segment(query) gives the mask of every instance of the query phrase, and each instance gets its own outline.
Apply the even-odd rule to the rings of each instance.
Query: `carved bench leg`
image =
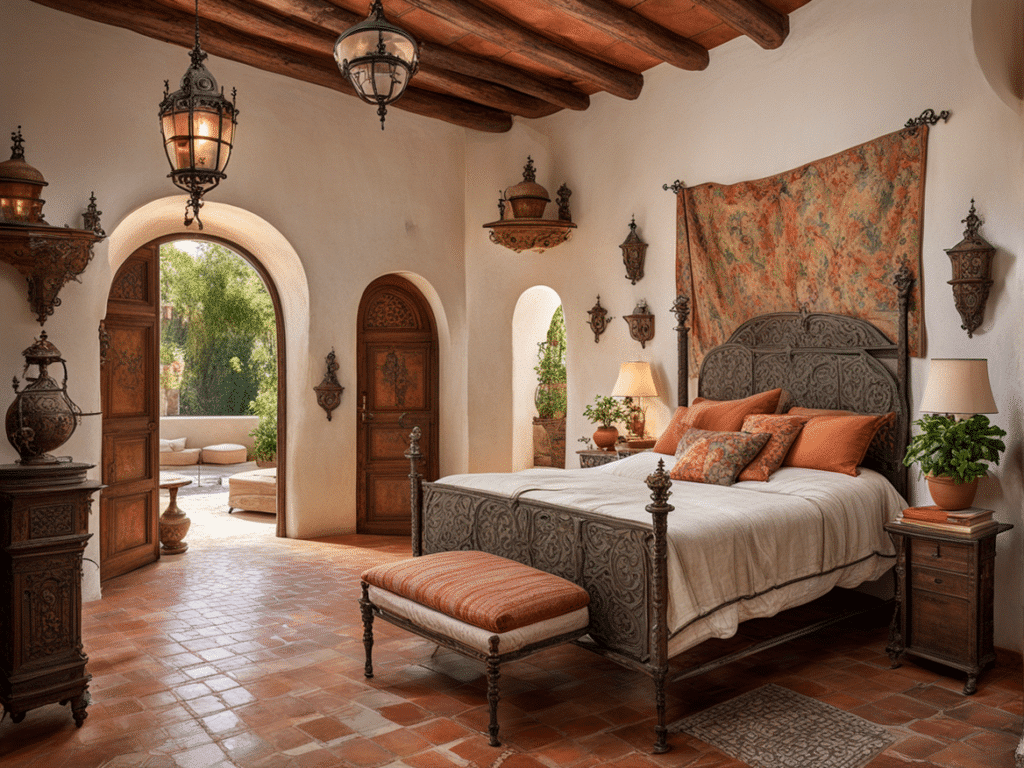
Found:
[[[88,715],[86,708],[90,702],[91,698],[87,690],[80,695],[71,700],[71,708],[72,714],[76,727],[81,727]]]
[[[500,662],[498,658],[498,648],[499,640],[498,636],[492,636],[489,641],[489,648],[490,654],[486,662],[488,681],[488,688],[487,695],[490,712],[489,730],[490,740],[490,746],[495,747],[501,746],[498,736],[499,729],[497,717],[497,707],[500,699],[498,687],[498,682],[500,675]]]
[[[360,607],[363,624],[363,642],[365,650],[365,657],[364,673],[366,678],[373,678],[373,673],[372,658],[373,636],[372,628],[374,619],[372,603],[370,602],[368,594],[368,584],[365,582],[361,582],[362,594],[360,601]]]

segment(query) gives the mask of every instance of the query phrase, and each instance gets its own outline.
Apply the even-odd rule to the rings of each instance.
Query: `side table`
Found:
[[[81,608],[82,556],[90,535],[88,525],[92,494],[104,487],[101,483],[85,479],[91,464],[65,462],[43,465],[0,464],[0,703],[15,723],[21,722],[27,711],[50,703],[70,704],[76,726],[83,725],[89,700],[88,685],[92,676],[85,671],[88,658],[83,651],[81,632]]]
[[[592,450],[579,450],[578,453],[581,468],[590,468],[600,466],[616,460],[620,458],[616,451]]]
[[[981,671],[995,660],[993,632],[994,618],[994,565],[996,535],[1011,529],[1013,525],[1001,524],[967,535],[894,521],[886,524],[885,529],[892,535],[897,551],[896,578],[896,609],[890,629],[889,643],[886,649],[894,668],[899,667],[904,653],[944,664],[968,673],[963,694],[971,696],[977,689],[977,679]]]
[[[160,473],[159,488],[168,490],[169,496],[169,503],[165,511],[159,517],[159,533],[161,544],[161,554],[171,555],[184,553],[188,548],[188,544],[183,540],[191,525],[191,521],[183,511],[177,506],[176,499],[178,489],[192,483],[190,478],[169,473]]]

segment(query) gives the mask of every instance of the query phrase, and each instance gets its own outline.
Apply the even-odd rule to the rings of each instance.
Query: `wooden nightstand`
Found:
[[[890,629],[889,644],[886,649],[894,668],[900,666],[902,655],[909,654],[935,661],[966,672],[965,696],[976,692],[978,674],[995,660],[993,640],[993,610],[995,544],[997,535],[1012,528],[1010,524],[999,524],[987,530],[964,536],[894,521],[884,526],[892,536],[897,550],[896,581],[896,610]]]

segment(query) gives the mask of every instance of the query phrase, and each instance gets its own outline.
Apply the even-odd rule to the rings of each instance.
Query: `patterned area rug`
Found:
[[[829,705],[774,684],[768,684],[668,726],[670,731],[688,733],[754,768],[860,768],[894,742],[894,738],[885,728]]]

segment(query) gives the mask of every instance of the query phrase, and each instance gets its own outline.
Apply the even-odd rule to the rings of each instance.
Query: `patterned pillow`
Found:
[[[671,479],[712,484],[732,485],[742,468],[758,454],[771,437],[770,433],[753,434],[745,432],[715,432],[691,428],[681,436],[677,450],[677,461],[670,473]]]
[[[772,473],[781,466],[790,448],[806,422],[811,417],[803,416],[773,415],[756,415],[748,415],[744,420],[742,428],[743,432],[760,433],[770,433],[771,437],[760,452],[739,474],[738,480],[767,481]]]

